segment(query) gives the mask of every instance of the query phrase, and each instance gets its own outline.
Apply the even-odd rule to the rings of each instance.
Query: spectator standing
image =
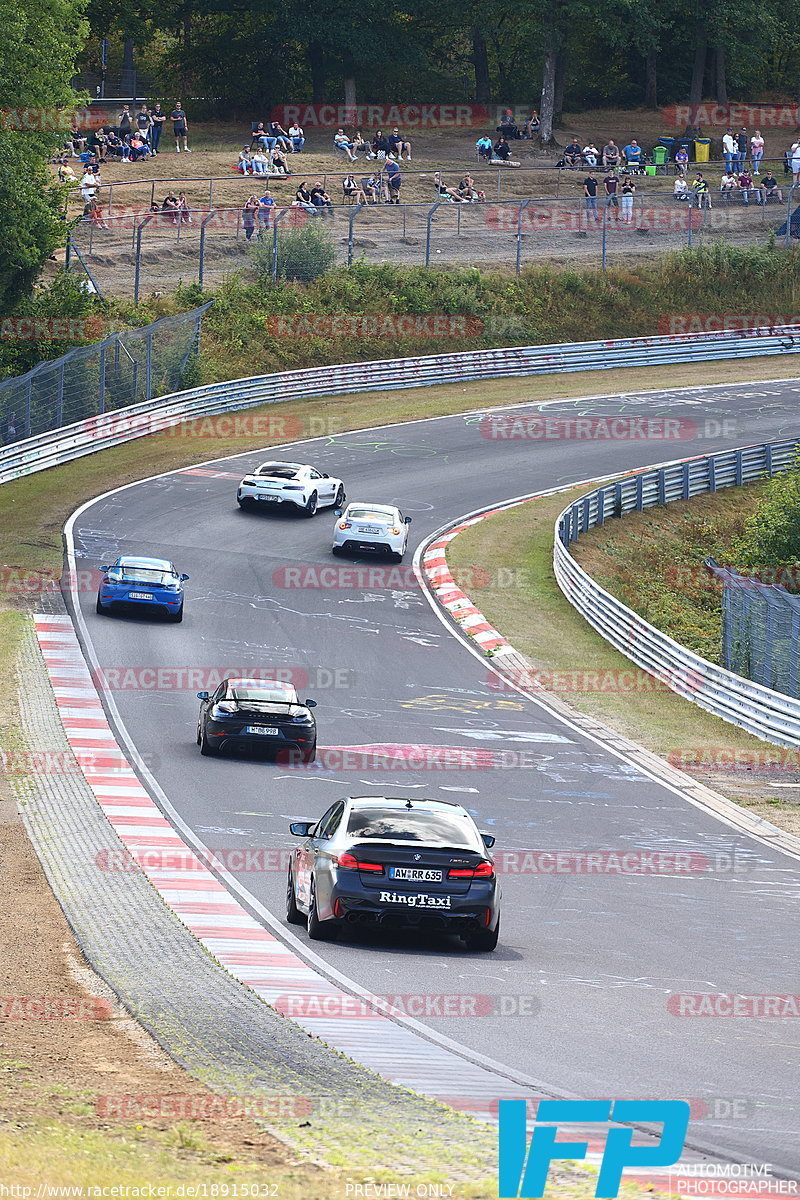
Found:
[[[603,167],[612,171],[616,171],[619,163],[620,151],[613,139],[610,139],[604,146],[602,152],[602,163]]]
[[[796,140],[793,144],[790,150],[790,166],[794,185],[800,184],[800,140]]]
[[[87,205],[94,200],[97,194],[97,189],[99,181],[92,171],[87,167],[81,180],[80,186],[81,190],[81,196]]]
[[[737,141],[734,137],[732,128],[730,126],[723,137],[723,153],[728,174],[732,174],[738,159],[738,146]]]
[[[760,175],[760,164],[763,156],[765,144],[764,139],[759,130],[756,130],[750,141],[750,149],[753,172],[754,175]]]
[[[610,170],[603,181],[605,196],[605,208],[614,208],[614,217],[615,221],[619,221],[619,203],[618,192],[619,180],[612,170]]]
[[[188,119],[180,101],[177,101],[174,109],[170,116],[173,123],[173,132],[175,139],[177,153],[181,153],[181,141],[183,141],[183,148],[185,152],[191,153],[188,144]]]
[[[142,104],[136,115],[136,129],[143,140],[150,143],[150,134],[152,127],[152,120],[146,105]]]
[[[632,222],[632,216],[633,204],[636,191],[636,187],[630,177],[627,177],[623,180],[621,188],[622,222],[629,224]]]
[[[272,210],[276,207],[276,203],[270,192],[269,188],[266,188],[264,194],[259,201],[259,219],[261,230],[265,231],[269,230],[272,216]]]
[[[297,153],[301,152],[305,143],[304,132],[296,121],[294,124],[290,125],[288,133],[293,152]]]
[[[740,171],[744,169],[745,163],[747,158],[748,146],[747,128],[743,126],[736,138],[737,146],[737,164]]]
[[[16,418],[16,414],[13,410],[8,413],[6,421],[6,434],[5,439],[8,444],[14,443],[17,439]]]
[[[150,143],[153,154],[157,155],[163,127],[166,117],[162,110],[161,106],[158,102],[150,115],[151,119],[151,124]]]
[[[242,209],[242,223],[246,240],[251,241],[255,228],[257,215],[259,211],[259,203],[258,198],[254,195],[249,196]]]
[[[118,124],[117,131],[121,139],[125,139],[132,129],[132,121],[129,107],[126,103],[118,117]]]
[[[590,170],[583,182],[584,187],[585,205],[585,209],[587,216],[587,221],[590,214],[594,217],[595,223],[599,223],[597,203],[597,180],[594,171]]]

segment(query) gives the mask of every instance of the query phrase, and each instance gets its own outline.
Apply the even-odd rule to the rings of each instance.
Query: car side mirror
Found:
[[[304,702],[307,707],[312,708],[317,706],[317,702],[312,699],[306,699]]]
[[[326,479],[330,478],[329,474],[327,473],[323,473],[322,476],[322,478]]]
[[[180,580],[183,581],[181,582],[186,581],[190,578],[188,574],[184,573],[180,575]]]
[[[404,523],[409,526],[412,522],[412,518],[408,516],[407,515],[404,519]]]
[[[314,822],[299,821],[301,822],[292,822],[289,827],[292,835],[298,837],[305,837],[309,836],[311,830],[314,826]]]
[[[204,701],[209,699],[209,691],[201,691],[196,694],[197,698]]]
[[[334,512],[337,517],[341,517],[343,512],[343,510],[339,508],[338,508],[334,510]]]
[[[491,849],[496,843],[496,838],[492,835],[485,833],[481,832],[481,837],[487,849]]]

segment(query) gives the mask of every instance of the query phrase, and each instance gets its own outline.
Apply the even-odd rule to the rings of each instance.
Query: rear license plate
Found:
[[[275,503],[280,503],[282,498],[275,496],[262,494],[259,497],[260,500]]]
[[[380,891],[379,903],[403,905],[408,908],[427,909],[451,909],[451,896],[437,896],[425,894],[408,895],[408,894],[389,891]]]
[[[130,591],[129,596],[130,600],[153,600],[154,598],[152,593]]]
[[[397,867],[389,867],[389,877],[394,879],[414,881],[435,882],[441,882],[443,875],[442,870],[417,868]]]
[[[248,734],[270,736],[277,736],[279,732],[277,727],[246,726],[245,731]]]
[[[378,527],[368,526],[358,527],[358,532],[362,533],[371,534],[378,534],[382,531]]]

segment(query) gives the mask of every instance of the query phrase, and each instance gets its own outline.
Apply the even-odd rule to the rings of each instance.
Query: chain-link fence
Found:
[[[185,380],[187,364],[197,347],[202,316],[210,303],[193,311],[164,318],[147,327],[114,334],[100,342],[76,348],[58,359],[41,363],[25,375],[0,382],[0,440],[9,443],[112,411],[180,389]]]
[[[134,299],[189,283],[218,284],[226,274],[251,267],[248,245],[255,239],[280,237],[282,230],[312,220],[325,221],[342,265],[360,261],[424,265],[459,264],[519,271],[527,265],[545,262],[606,266],[646,259],[666,251],[707,244],[718,239],[742,247],[761,244],[771,233],[788,246],[800,233],[796,208],[800,201],[800,187],[753,188],[748,192],[712,192],[682,200],[665,188],[648,190],[635,178],[611,196],[544,198],[463,203],[444,198],[433,204],[336,204],[310,212],[301,207],[276,205],[251,217],[241,207],[215,208],[196,206],[177,211],[103,213],[99,219],[84,218],[73,230],[73,243],[97,287],[105,293]]]
[[[741,575],[732,569],[720,567],[713,559],[706,559],[706,566],[721,581],[723,589],[722,612],[723,619],[722,664],[727,668],[766,687],[800,699],[800,596],[789,593],[782,587]]]

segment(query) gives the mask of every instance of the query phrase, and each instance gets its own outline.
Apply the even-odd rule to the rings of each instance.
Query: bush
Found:
[[[800,454],[792,468],[775,476],[766,484],[763,498],[756,510],[746,521],[744,534],[734,547],[736,566],[753,570],[800,564]]]
[[[301,228],[278,230],[278,278],[285,281],[308,283],[315,281],[333,268],[336,261],[336,250],[330,233],[322,217],[310,218]],[[255,242],[252,252],[256,268],[263,282],[272,279],[273,263],[273,248],[272,237],[262,237]]]

